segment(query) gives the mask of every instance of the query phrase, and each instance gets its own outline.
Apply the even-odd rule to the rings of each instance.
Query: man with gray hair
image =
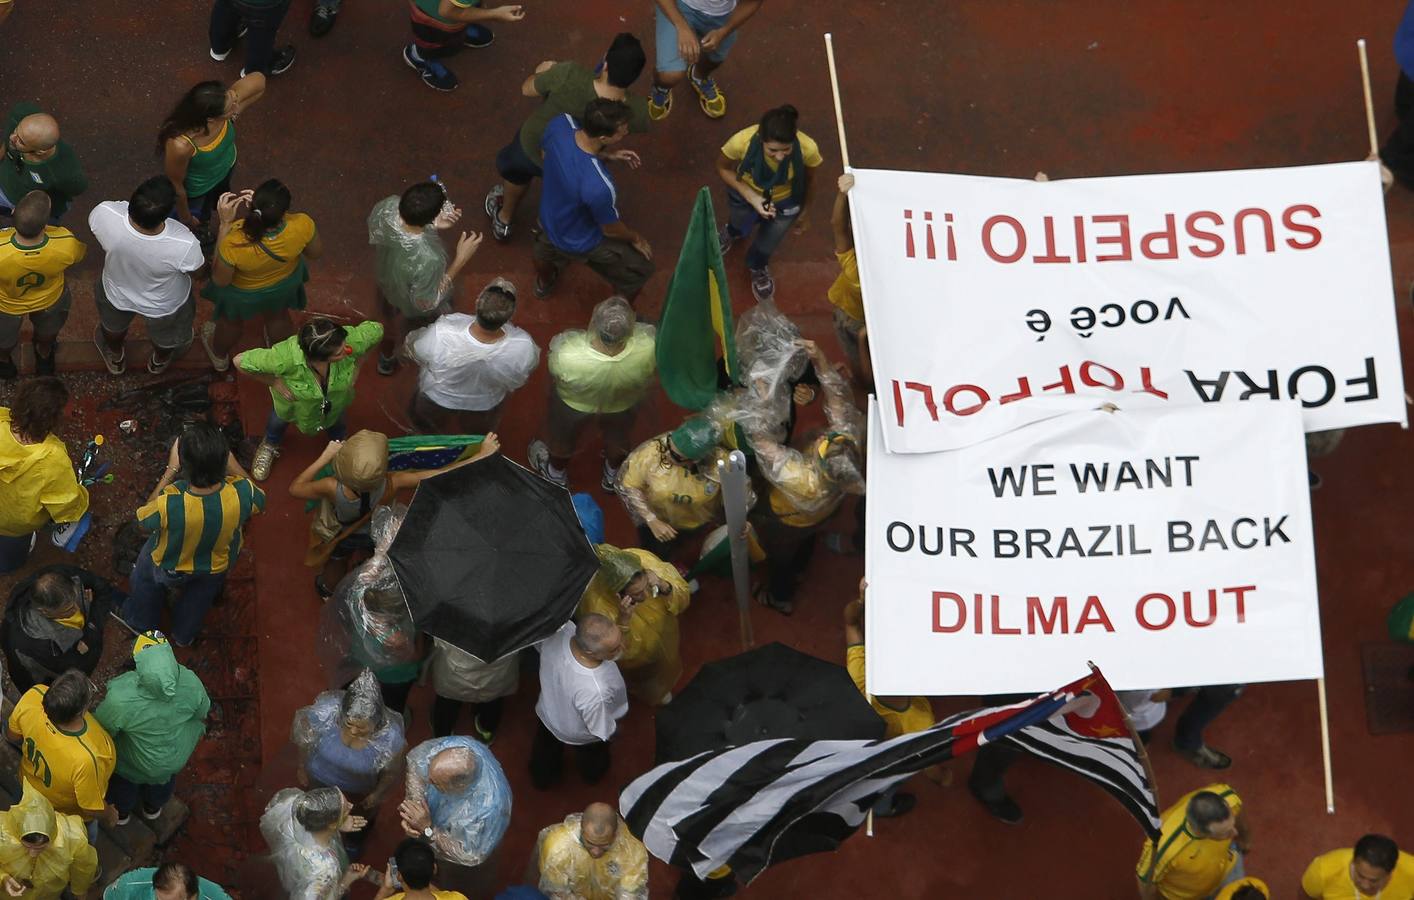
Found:
[[[563,749],[567,746],[574,750],[577,768],[585,784],[596,784],[610,767],[610,741],[616,729],[617,721],[628,712],[627,688],[615,662],[623,653],[623,634],[612,619],[596,614],[582,616],[577,623],[568,623],[538,645],[540,654],[539,673],[541,692],[535,708],[539,721],[531,752],[529,767],[533,785],[542,791],[556,784],[561,779]]]
[[[10,109],[3,132],[5,160],[0,165],[0,214],[8,215],[26,193],[33,190],[45,191],[52,203],[51,220],[57,222],[76,197],[86,191],[88,183],[72,147],[60,138],[59,124],[53,116],[43,112],[35,102],[21,102]]]
[[[509,825],[512,804],[510,786],[497,760],[486,746],[473,738],[455,735],[425,741],[407,755],[406,798],[399,808],[404,834],[429,841],[438,861],[438,887],[461,892],[473,897],[486,895],[494,885],[497,866],[495,852]]]
[[[1159,840],[1145,843],[1136,867],[1140,900],[1212,897],[1219,889],[1244,877],[1243,855],[1250,844],[1250,832],[1244,817],[1242,799],[1228,784],[1211,785],[1183,796],[1163,813]]]
[[[615,493],[617,472],[631,449],[631,432],[639,407],[650,387],[655,373],[655,328],[636,321],[634,310],[627,300],[616,295],[596,305],[587,330],[573,329],[561,333],[551,340],[547,360],[552,382],[543,429],[546,438],[532,441],[528,451],[529,462],[540,475],[563,486],[567,484],[567,469],[580,437],[591,422],[596,423],[604,441],[601,488]]]
[[[497,427],[507,395],[524,385],[538,364],[541,351],[527,332],[509,323],[516,307],[515,285],[503,278],[494,278],[477,297],[474,315],[455,313],[443,315],[432,324],[409,333],[405,343],[405,354],[420,366],[418,385],[409,410],[414,428],[424,433],[461,434],[487,434]]]

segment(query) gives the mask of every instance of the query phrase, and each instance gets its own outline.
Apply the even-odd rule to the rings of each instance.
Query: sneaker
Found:
[[[9,380],[16,378],[18,375],[18,368],[13,359],[13,350],[11,353],[0,355],[0,379]]]
[[[490,46],[494,41],[494,34],[490,28],[477,24],[471,24],[465,30],[464,43],[466,47],[478,49]]]
[[[541,300],[546,299],[554,289],[557,280],[557,276],[553,277],[547,282],[543,281],[538,274],[535,279],[534,290],[534,295]]]
[[[724,93],[719,90],[714,80],[710,77],[699,78],[695,76],[695,65],[688,70],[689,82],[699,98],[700,107],[709,118],[718,119],[723,117],[726,112],[726,99]]]
[[[228,371],[230,364],[230,356],[222,357],[217,355],[213,349],[212,342],[216,326],[214,321],[207,321],[201,328],[200,336],[202,346],[215,371],[222,373]]]
[[[601,488],[605,491],[612,494],[617,494],[617,483],[618,469],[612,467],[605,461],[602,471],[601,480]]]
[[[162,816],[163,810],[161,807],[155,811],[150,811],[145,807],[141,807],[141,815],[145,820],[154,821],[158,819]]]
[[[105,341],[101,326],[96,325],[93,340],[102,360],[111,375],[121,375],[125,370],[125,351],[115,356]]]
[[[321,5],[315,8],[309,22],[309,33],[314,37],[321,37],[326,35],[331,31],[337,16],[337,10]]]
[[[567,473],[561,473],[558,477],[551,473],[548,447],[544,441],[537,439],[531,442],[527,451],[527,458],[533,469],[543,478],[562,487],[567,487]]]
[[[1023,814],[1021,809],[1013,799],[1005,795],[998,799],[988,799],[969,780],[968,785],[969,793],[994,817],[1007,825],[1017,825],[1023,820]]]
[[[478,739],[484,744],[489,747],[494,742],[495,736],[495,732],[487,729],[482,725],[478,715],[474,717],[473,724]]]
[[[498,241],[507,241],[511,234],[511,225],[501,219],[500,213],[504,206],[504,185],[498,184],[488,191],[485,200],[484,208],[492,224],[494,238]]]
[[[255,453],[252,465],[252,476],[258,482],[263,482],[268,478],[274,462],[280,451],[277,446],[262,439]]]
[[[377,362],[377,371],[379,375],[385,376],[389,376],[393,375],[397,368],[399,363],[396,357],[385,357],[380,352]]]
[[[751,283],[751,289],[757,302],[768,302],[773,300],[775,285],[767,267],[756,269],[750,269]]]
[[[913,809],[916,804],[916,796],[911,793],[901,792],[894,795],[888,808],[883,811],[875,810],[874,814],[876,818],[886,818],[902,816]]]
[[[669,691],[663,695],[659,702],[659,705],[666,706],[671,702],[673,698],[673,694]]]
[[[1204,744],[1191,752],[1175,745],[1174,749],[1182,756],[1196,766],[1200,768],[1215,770],[1223,770],[1231,767],[1232,759],[1226,754]]]
[[[120,815],[116,820],[116,825],[120,827],[128,825],[131,820],[130,815]]]
[[[270,76],[282,74],[291,68],[295,59],[296,51],[292,45],[288,45],[273,52],[271,61]],[[248,73],[244,67],[240,73],[240,77],[244,77]]]
[[[151,374],[157,375],[166,371],[177,356],[175,351],[168,354],[167,358],[159,363],[155,352],[149,356],[146,367],[147,371]]]
[[[654,85],[648,103],[649,116],[651,120],[660,121],[666,118],[671,113],[673,96],[671,90]]]
[[[36,344],[34,349],[35,363],[35,376],[51,376],[55,374],[56,370],[57,345],[56,344],[47,356],[41,355]]]
[[[735,242],[736,236],[730,231],[728,226],[724,225],[719,230],[719,247],[720,253],[724,256],[727,254]]]
[[[424,60],[414,55],[415,51],[413,45],[409,44],[404,47],[403,54],[404,61],[411,67],[418,71],[424,83],[436,90],[448,92],[456,88],[459,83],[455,75],[438,61]]]
[[[214,48],[209,49],[209,54],[212,59],[219,62],[226,60],[229,56],[231,52],[229,48],[227,51],[218,53]]]

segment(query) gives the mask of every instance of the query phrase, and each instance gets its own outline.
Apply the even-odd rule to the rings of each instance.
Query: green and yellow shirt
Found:
[[[242,529],[251,516],[265,510],[265,493],[252,482],[239,476],[228,476],[220,489],[209,494],[192,493],[186,480],[170,485],[152,502],[139,508],[136,515],[141,528],[153,534],[145,550],[150,553],[155,566],[166,571],[188,573],[224,573],[239,555],[243,539]]]

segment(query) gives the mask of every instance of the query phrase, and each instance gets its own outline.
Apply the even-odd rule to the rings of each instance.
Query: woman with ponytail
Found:
[[[216,201],[229,189],[230,179],[237,157],[235,121],[240,114],[261,98],[266,86],[265,75],[255,72],[241,78],[228,88],[219,81],[204,81],[192,87],[165,118],[158,132],[157,149],[164,161],[164,172],[177,188],[177,200],[173,215],[177,220],[194,229],[205,225],[214,213]]]
[[[718,234],[723,255],[736,240],[755,235],[746,255],[753,293],[758,303],[773,299],[775,285],[768,268],[771,256],[793,226],[798,233],[806,229],[805,208],[810,195],[813,169],[824,162],[815,141],[797,129],[798,113],[794,106],[784,105],[765,112],[758,124],[737,132],[722,146],[717,163],[718,173],[727,186],[728,222]]]
[[[212,320],[206,323],[201,332],[202,344],[216,371],[225,372],[230,366],[229,353],[241,337],[247,319],[260,318],[267,340],[273,344],[292,336],[295,328],[289,311],[306,307],[305,282],[309,279],[305,259],[316,259],[323,251],[313,220],[305,213],[289,213],[291,193],[280,181],[271,178],[253,191],[223,194],[217,206],[220,225],[210,282],[201,294],[215,303]]]

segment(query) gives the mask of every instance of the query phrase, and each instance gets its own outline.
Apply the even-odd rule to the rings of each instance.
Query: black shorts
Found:
[[[512,141],[498,152],[496,159],[496,167],[501,177],[511,184],[520,185],[528,184],[534,179],[543,175],[543,168],[527,155],[522,146],[520,133],[518,130]]]

